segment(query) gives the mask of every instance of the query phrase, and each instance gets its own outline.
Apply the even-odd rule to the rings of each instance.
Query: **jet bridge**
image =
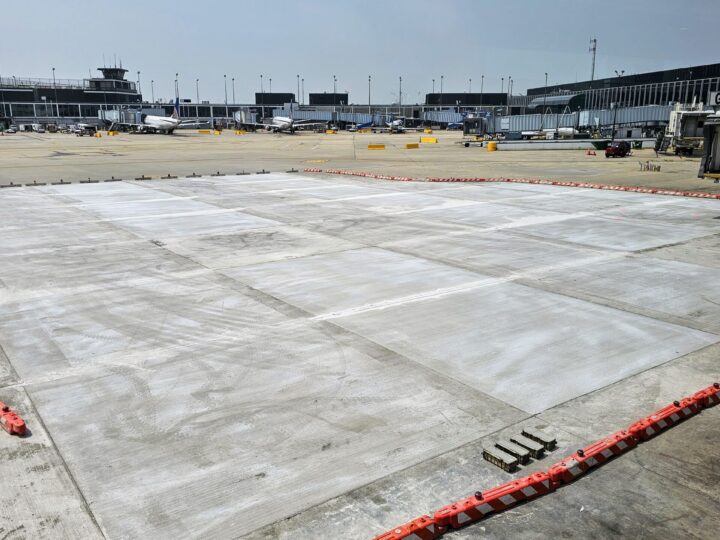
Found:
[[[703,178],[713,178],[716,184],[720,182],[720,112],[707,116],[703,127],[704,151],[702,157],[698,177]]]

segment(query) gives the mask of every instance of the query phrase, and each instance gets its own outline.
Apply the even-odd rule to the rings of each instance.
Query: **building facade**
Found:
[[[694,102],[708,103],[710,92],[720,90],[720,63],[637,74],[626,74],[614,77],[533,88],[528,89],[527,96],[513,96],[514,103],[526,106],[533,101],[537,104],[542,96],[553,96],[566,94],[583,95],[584,106],[593,109],[606,109],[616,104],[621,107],[633,107],[655,105],[665,106],[677,102],[687,104]]]
[[[135,82],[125,80],[126,69],[115,67],[99,68],[103,77],[76,80],[66,79],[30,79],[11,77],[0,77],[0,105],[3,116],[14,118],[35,118],[98,117],[98,110],[113,108],[122,105],[136,105],[142,103],[142,96],[138,90]]]

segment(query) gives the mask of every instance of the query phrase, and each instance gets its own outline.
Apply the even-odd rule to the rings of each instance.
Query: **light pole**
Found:
[[[472,94],[472,78],[469,78],[469,89],[468,93]]]
[[[2,78],[0,75],[0,97],[2,101],[2,115],[6,117],[5,109],[5,105],[4,90],[2,84]]]
[[[440,82],[440,106],[442,109],[443,101],[443,89],[444,75],[441,75]]]
[[[337,97],[337,80],[336,75],[333,75],[333,103],[334,109],[335,109]]]
[[[617,114],[618,102],[615,102],[614,105],[613,124],[612,126],[611,145],[614,141],[615,137],[615,132],[616,120]],[[619,81],[618,87],[620,87],[622,83],[621,82],[622,77],[624,74],[624,70],[618,71],[619,70],[614,70],[617,77],[618,77]]]
[[[368,113],[371,114],[371,75],[369,75],[368,78]]]
[[[484,75],[485,74],[481,75],[481,93],[480,104],[482,107],[483,103],[484,83]]]
[[[545,72],[545,85],[543,95],[543,109],[541,119],[541,124],[540,129],[542,132],[543,126],[544,128],[544,123],[546,104],[547,90],[548,78],[548,74],[549,73]]]
[[[2,78],[0,75],[0,94],[2,101],[2,115],[6,117],[4,90],[2,84]],[[11,115],[6,115],[9,116]]]
[[[432,92],[434,95],[435,91],[435,80],[433,77],[432,82]]]
[[[199,78],[196,78],[196,102],[199,106],[200,103],[199,94]]]
[[[305,99],[304,84],[304,78],[301,78],[301,85],[302,103],[304,104]]]
[[[232,103],[234,104],[236,103],[235,90],[235,79],[233,76],[232,81]]]
[[[176,73],[175,76],[175,90],[176,98],[179,98],[179,82],[178,77],[179,79],[179,73]]]
[[[402,105],[402,76],[399,76],[399,107],[403,106]]]
[[[501,93],[504,93],[504,77],[501,77]]]
[[[298,74],[296,75],[297,79],[297,101],[300,102],[300,75]]]
[[[141,73],[138,69],[137,74],[137,86],[138,84],[137,92],[140,93],[141,93],[141,84],[140,75]]]
[[[227,85],[226,74],[223,75],[224,79],[224,83],[225,103],[225,118],[229,117],[228,116],[228,107],[227,109],[228,102]]]
[[[57,94],[56,82],[55,75],[55,67],[52,67],[53,81],[54,94],[56,106],[59,108]],[[59,115],[59,111],[58,109],[58,113]]]
[[[272,78],[269,78],[269,93],[273,94],[272,93]]]
[[[154,80],[151,79],[151,99],[153,103],[155,102],[154,97]]]
[[[260,74],[260,79],[261,99],[261,115],[264,120],[264,95],[263,78],[263,74]]]
[[[508,92],[506,110],[506,115],[509,114],[509,109],[510,101],[512,96],[511,89],[512,81],[512,77],[508,75]]]

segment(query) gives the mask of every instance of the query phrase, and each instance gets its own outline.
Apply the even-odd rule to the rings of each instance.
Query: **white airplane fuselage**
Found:
[[[272,123],[267,125],[266,130],[275,132],[278,131],[293,130],[294,120],[288,117],[282,117],[278,116],[272,118]]]
[[[152,115],[147,115],[143,120],[144,125],[157,131],[167,132],[170,133],[179,126],[180,122],[179,118],[167,117],[163,117]]]
[[[397,119],[386,123],[390,133],[403,133],[405,130],[404,121],[401,119]]]

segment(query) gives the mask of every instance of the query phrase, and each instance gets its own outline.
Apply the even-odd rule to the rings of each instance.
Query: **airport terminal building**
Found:
[[[453,92],[427,93],[423,104],[390,104],[354,103],[348,93],[309,93],[309,103],[299,104],[296,94],[287,92],[257,92],[253,104],[195,102],[191,99],[181,99],[181,117],[231,125],[235,111],[241,111],[254,122],[273,116],[286,116],[292,113],[298,119],[309,119],[343,124],[383,121],[392,116],[438,125],[461,122],[464,114],[493,118],[491,132],[535,129],[552,125],[580,127],[582,118],[599,118],[601,124],[609,122],[610,111],[617,106],[621,111],[618,123],[660,126],[667,121],[673,103],[708,102],[710,93],[720,90],[720,64],[705,65],[532,88],[526,94]],[[124,110],[170,115],[174,105],[144,99],[136,83],[125,79],[128,70],[118,67],[101,67],[101,77],[77,80],[0,77],[1,123],[71,124],[79,121],[100,123],[100,118],[110,118]]]
[[[626,74],[621,76],[541,87],[529,88],[526,96],[513,96],[513,104],[531,109],[542,107],[543,101],[556,96],[567,96],[578,97],[583,106],[592,109],[607,109],[616,104],[621,107],[634,107],[656,105],[666,105],[677,102],[682,103],[702,102],[708,103],[710,92],[720,90],[720,63],[637,74]]]
[[[99,68],[103,77],[74,80],[70,79],[34,79],[7,77],[0,77],[0,99],[4,118],[30,118],[41,119],[70,117],[77,118],[98,117],[98,111],[123,106],[136,106],[142,102],[142,97],[137,88],[135,82],[125,80],[126,69],[114,67]]]

